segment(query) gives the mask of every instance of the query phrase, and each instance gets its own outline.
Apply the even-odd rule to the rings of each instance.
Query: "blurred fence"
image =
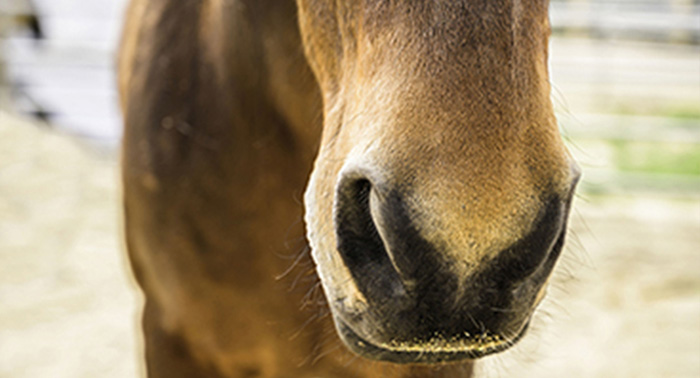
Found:
[[[551,16],[553,30],[557,33],[562,33],[568,35],[583,35],[593,38],[607,39],[611,38],[666,42],[696,43],[700,42],[700,1],[695,0],[559,0],[553,0],[551,4]]]
[[[585,176],[583,188],[591,193],[614,191],[632,192],[637,191],[696,197],[700,196],[700,104],[700,1],[696,0],[552,0],[551,18],[554,35],[551,48],[551,72],[555,90],[553,95],[564,134],[572,143],[572,150],[584,166]],[[7,78],[1,85],[0,107],[46,119],[58,129],[102,144],[116,145],[122,130],[115,89],[114,58],[125,0],[4,0],[0,5],[0,32],[4,31],[0,46],[0,67],[4,67]],[[30,32],[19,27],[25,15],[34,11],[38,16],[45,39],[34,40]]]
[[[4,87],[0,88],[5,94],[1,107],[45,119],[61,130],[103,145],[115,145],[121,133],[121,123],[115,88],[114,57],[122,22],[122,15],[126,0],[3,0],[0,12],[2,40],[0,40],[0,62],[7,76]],[[23,29],[21,22],[29,9],[37,14],[44,38],[39,40]]]
[[[572,151],[584,169],[583,193],[603,193],[657,195],[699,199],[700,193],[700,1],[662,1],[640,0],[616,1],[593,0],[589,1],[552,1],[551,16],[554,35],[551,48],[551,71],[558,117],[565,136],[569,139]]]

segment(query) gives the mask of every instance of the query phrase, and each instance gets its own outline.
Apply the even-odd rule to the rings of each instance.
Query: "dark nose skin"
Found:
[[[400,299],[407,294],[404,281],[392,262],[370,212],[370,198],[372,185],[368,179],[349,179],[341,182],[338,189],[335,216],[338,250],[354,279],[360,291],[367,297],[370,302]]]
[[[373,316],[386,319],[384,332],[392,337],[412,339],[427,337],[436,333],[454,335],[479,332],[484,328],[498,330],[514,320],[494,309],[511,308],[519,299],[514,297],[524,282],[534,278],[536,282],[527,284],[536,289],[549,274],[562,248],[569,200],[552,194],[543,195],[542,206],[529,232],[509,247],[477,267],[466,277],[458,277],[450,268],[451,263],[436,245],[424,239],[401,192],[394,190],[374,187],[369,179],[353,177],[341,180],[336,194],[335,223],[338,243],[337,249],[348,268],[358,288],[366,298]],[[457,298],[460,279],[469,294]],[[534,297],[536,293],[528,292],[528,296]]]
[[[487,266],[482,275],[488,277],[499,288],[506,288],[524,280],[536,272],[547,259],[556,259],[563,245],[566,216],[568,209],[568,201],[562,201],[558,196],[550,195],[544,204],[532,226],[531,231],[508,248],[500,252]]]

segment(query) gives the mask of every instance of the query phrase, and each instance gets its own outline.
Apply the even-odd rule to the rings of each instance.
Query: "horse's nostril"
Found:
[[[370,210],[370,195],[373,187],[370,181],[364,178],[353,178],[347,177],[342,179],[337,189],[334,215],[337,240],[337,250],[351,273],[360,291],[372,298],[383,297],[389,293],[398,294],[402,293],[403,289],[400,278],[391,261]]]
[[[556,195],[548,200],[535,221],[531,231],[510,247],[500,253],[492,263],[491,277],[505,285],[510,285],[526,279],[539,270],[540,266],[548,262],[553,264],[556,260],[563,244],[566,223],[567,203],[563,201]]]
[[[365,265],[381,259],[383,246],[375,225],[371,217],[369,203],[369,198],[372,187],[371,183],[365,179],[349,180],[342,182],[338,189],[335,213],[336,229],[338,237],[338,248],[345,259],[347,264],[352,266]]]

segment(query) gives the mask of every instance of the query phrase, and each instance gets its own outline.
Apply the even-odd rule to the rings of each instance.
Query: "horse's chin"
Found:
[[[365,358],[401,364],[431,364],[450,363],[476,359],[507,350],[518,342],[526,333],[530,323],[529,317],[512,336],[507,338],[487,333],[472,336],[454,337],[447,339],[437,336],[429,340],[420,342],[398,342],[394,341],[386,342],[369,341],[366,337],[361,336],[339,316],[334,316],[335,325],[342,340],[353,352]]]

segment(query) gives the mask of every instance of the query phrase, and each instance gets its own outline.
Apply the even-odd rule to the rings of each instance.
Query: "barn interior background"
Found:
[[[551,16],[554,33],[550,48],[553,94],[562,131],[585,173],[575,205],[568,247],[535,329],[517,349],[486,361],[492,376],[545,377],[700,377],[700,0],[551,0]],[[117,146],[121,130],[113,68],[125,0],[1,0],[0,9],[0,377],[135,377],[141,373],[138,311],[140,300],[129,275],[121,241],[117,163]],[[38,15],[40,29],[33,28],[31,15]]]

